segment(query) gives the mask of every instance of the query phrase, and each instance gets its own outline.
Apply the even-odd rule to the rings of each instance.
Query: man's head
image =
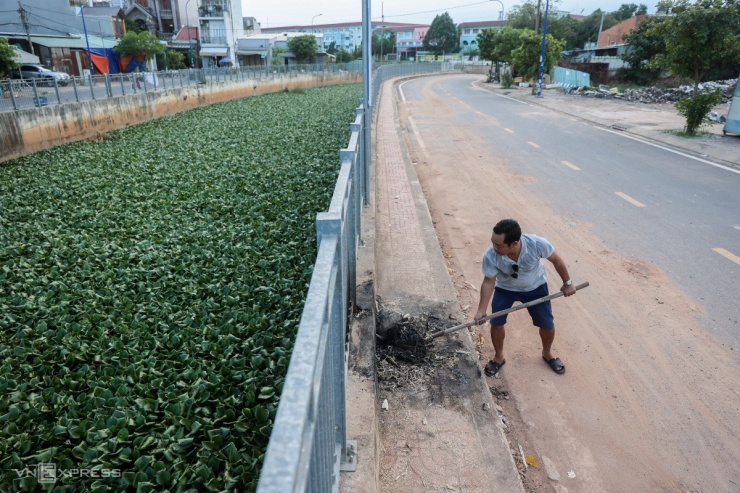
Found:
[[[494,227],[491,239],[495,252],[500,255],[505,255],[511,253],[516,249],[521,238],[521,229],[516,220],[510,219],[506,219],[499,221]]]

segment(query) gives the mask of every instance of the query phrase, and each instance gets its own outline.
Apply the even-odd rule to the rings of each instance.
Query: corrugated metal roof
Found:
[[[76,37],[51,37],[31,36],[31,42],[50,48],[65,48],[86,49],[89,41],[89,48],[111,48],[117,44],[117,41],[111,39],[105,40],[97,36],[88,35],[87,42],[84,36]]]
[[[200,52],[201,57],[202,56],[225,56],[227,53],[227,48],[214,47],[210,48],[206,48],[204,47]]]
[[[17,54],[16,61],[23,64],[36,64],[40,63],[39,57],[33,54],[29,53],[14,46],[13,46]]]

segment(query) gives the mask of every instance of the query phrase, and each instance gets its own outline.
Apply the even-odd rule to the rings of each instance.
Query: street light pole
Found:
[[[195,68],[194,65],[194,61],[192,49],[192,45],[190,31],[189,21],[188,6],[191,0],[187,0],[186,3],[186,27],[188,35],[189,54],[191,63],[191,69]]]
[[[500,15],[500,20],[504,21],[504,17],[505,9],[503,2],[500,0],[489,0],[492,1],[496,1],[500,3],[502,8]]]
[[[549,0],[546,0],[546,4],[545,15],[543,25],[543,35],[541,49],[540,60],[539,75],[537,97],[542,97],[542,87],[544,68],[545,60],[546,40],[547,32],[548,18]]]
[[[319,16],[320,16],[324,15],[321,13],[316,15],[315,14],[312,18],[311,25],[311,31],[313,34],[314,30],[313,26],[314,24],[314,19]]]
[[[94,67],[90,51],[88,36],[86,28],[86,24],[84,16],[84,6],[80,6],[80,11],[82,19],[83,25],[83,29],[85,37],[86,44],[88,57],[90,66],[90,71],[91,75],[94,75]]]

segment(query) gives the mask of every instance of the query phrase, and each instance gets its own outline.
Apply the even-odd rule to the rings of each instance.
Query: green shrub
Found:
[[[509,71],[505,71],[502,76],[501,79],[501,84],[502,88],[507,89],[511,88],[513,84],[513,78],[510,72]]]
[[[721,100],[720,90],[696,92],[692,96],[685,97],[674,104],[680,115],[686,118],[685,132],[692,136],[705,122],[705,117],[712,107],[720,103]]]

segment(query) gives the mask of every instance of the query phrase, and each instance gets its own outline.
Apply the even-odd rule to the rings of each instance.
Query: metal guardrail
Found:
[[[359,68],[346,64],[314,64],[316,65],[264,66],[246,66],[238,68],[221,68],[189,69],[153,72],[135,72],[123,74],[101,74],[65,79],[63,86],[55,79],[14,79],[0,80],[0,111],[8,111],[131,95],[146,92],[159,91],[202,84],[207,84],[261,80],[267,80],[286,75],[291,77],[306,73],[319,74],[345,71],[356,72]]]
[[[355,470],[356,444],[346,438],[346,389],[345,342],[350,316],[356,301],[356,254],[361,241],[361,211],[370,186],[367,153],[371,149],[366,125],[371,121],[362,106],[357,109],[356,121],[350,125],[351,135],[348,148],[340,151],[341,168],[329,210],[316,216],[318,252],[295,343],[256,493],[314,492],[318,493],[337,492],[339,488],[339,472]],[[373,74],[373,100],[377,100],[382,81],[392,77],[439,72],[452,69],[451,64],[381,65]]]

